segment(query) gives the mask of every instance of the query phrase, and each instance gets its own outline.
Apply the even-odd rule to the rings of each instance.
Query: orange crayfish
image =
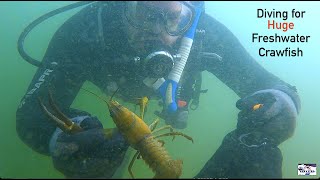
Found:
[[[184,137],[193,142],[192,138],[180,132],[173,132],[173,128],[169,125],[156,129],[155,128],[159,121],[159,119],[156,120],[148,126],[143,120],[134,113],[114,100],[112,100],[113,94],[109,101],[103,100],[107,103],[110,114],[119,131],[132,147],[137,151],[133,157],[129,165],[128,169],[130,174],[133,179],[134,176],[131,170],[134,162],[137,158],[141,156],[142,158],[149,166],[155,174],[154,178],[179,178],[182,173],[182,168],[183,160],[173,160],[169,155],[165,148],[163,147],[164,141],[156,139],[165,136],[172,136],[179,135]],[[170,132],[158,135],[153,135],[153,133],[158,132],[165,129],[169,129],[172,131]],[[147,98],[140,98],[145,102],[140,104],[146,104]],[[88,92],[102,99],[102,98],[91,92],[86,90]],[[140,115],[143,116],[143,110]]]

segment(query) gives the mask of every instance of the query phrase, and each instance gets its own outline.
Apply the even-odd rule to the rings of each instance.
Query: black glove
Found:
[[[274,89],[267,89],[265,90],[258,91],[250,95],[239,100],[236,105],[239,110],[241,110],[238,115],[237,132],[239,136],[243,135],[247,135],[251,133],[256,134],[254,138],[258,138],[258,137],[271,140],[273,144],[278,145],[292,136],[294,132],[295,128],[298,109],[295,104],[292,98],[286,93],[282,91]]]
[[[54,167],[62,173],[68,178],[111,178],[122,162],[127,149],[128,149],[129,145],[123,138],[117,130],[118,129],[113,129],[110,137],[107,137],[102,125],[100,121],[96,117],[84,116],[80,116],[72,119],[74,122],[79,123],[83,130],[83,131],[72,135],[65,133],[58,129],[51,140],[50,145],[51,156],[52,156]]]
[[[180,129],[184,129],[187,127],[188,119],[188,112],[187,108],[177,108],[179,109],[175,112],[170,112],[170,113],[164,110],[161,113],[158,111],[155,112],[156,115],[165,120],[165,122],[167,125],[171,125],[174,128]]]

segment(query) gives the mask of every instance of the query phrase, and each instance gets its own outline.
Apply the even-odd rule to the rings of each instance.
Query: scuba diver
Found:
[[[115,128],[107,135],[99,119],[85,112],[70,107],[85,81],[90,81],[108,95],[112,95],[117,90],[116,96],[127,101],[144,96],[162,101],[162,111],[157,113],[166,123],[176,128],[183,129],[187,127],[189,108],[197,107],[199,100],[199,94],[204,92],[201,88],[201,72],[206,70],[219,79],[235,92],[241,98],[235,103],[239,111],[236,129],[227,134],[219,148],[195,177],[200,178],[282,178],[282,155],[278,145],[290,138],[294,133],[297,116],[300,110],[300,101],[296,88],[267,71],[255,61],[231,32],[222,24],[212,17],[205,13],[204,2],[174,1],[163,2],[153,1],[126,1],[124,2],[94,2],[71,17],[59,28],[52,38],[42,61],[37,61],[27,56],[22,47],[23,39],[32,28],[28,28],[19,41],[19,52],[29,62],[39,67],[31,83],[16,112],[16,130],[22,141],[36,152],[52,157],[54,167],[68,178],[111,178],[123,160],[129,145]],[[72,123],[65,121],[64,130],[48,119],[42,105],[54,104],[52,99]],[[78,129],[72,133],[65,131],[72,126]],[[48,88],[51,93],[48,97]]]

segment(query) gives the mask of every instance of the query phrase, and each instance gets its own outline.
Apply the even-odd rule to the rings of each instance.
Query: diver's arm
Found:
[[[221,60],[206,58],[202,59],[205,69],[212,73],[234,91],[238,95],[242,98],[243,97],[259,90],[268,89],[278,89],[286,92],[294,101],[298,109],[300,109],[300,101],[298,96],[294,87],[285,82],[262,67],[246,50],[235,36],[222,24],[213,18],[207,15],[203,15],[200,27],[204,27],[206,31],[203,43],[203,51],[216,53],[222,57]]]
[[[16,129],[20,138],[33,149],[38,152],[49,155],[49,141],[57,126],[50,121],[41,108],[39,104],[38,98],[42,99],[44,105],[48,106],[48,91],[52,90],[53,98],[58,107],[69,117],[75,117],[71,113],[79,115],[80,113],[73,113],[73,110],[69,109],[79,90],[82,85],[87,78],[90,71],[88,63],[91,51],[90,47],[86,41],[91,39],[84,39],[89,32],[85,32],[88,28],[81,27],[86,26],[86,22],[81,13],[73,17],[62,26],[55,34],[50,43],[43,59],[43,66],[37,70],[27,90],[26,94],[23,98],[20,105],[17,110],[16,115]]]

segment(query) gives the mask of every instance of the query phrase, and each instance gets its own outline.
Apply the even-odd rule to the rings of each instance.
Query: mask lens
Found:
[[[146,2],[128,1],[126,7],[125,11],[125,15],[128,21],[133,27],[138,28],[143,30],[155,32],[155,28],[161,29],[161,27],[166,30],[168,34],[173,35],[180,35],[184,33],[191,25],[193,18],[194,13],[193,9],[186,4],[182,2],[170,2],[175,4],[174,6],[163,8],[158,7],[150,2]]]
[[[142,2],[132,1],[129,2],[127,2],[127,6],[126,8],[125,15],[129,23],[133,26],[137,28],[145,30],[149,30],[158,20],[157,14],[151,9],[144,5],[140,5],[143,4]]]
[[[173,35],[180,34],[184,33],[190,26],[192,22],[193,14],[193,10],[185,5],[186,4],[180,3],[180,9],[175,11],[169,11],[166,13],[165,22],[166,29],[168,33]]]

